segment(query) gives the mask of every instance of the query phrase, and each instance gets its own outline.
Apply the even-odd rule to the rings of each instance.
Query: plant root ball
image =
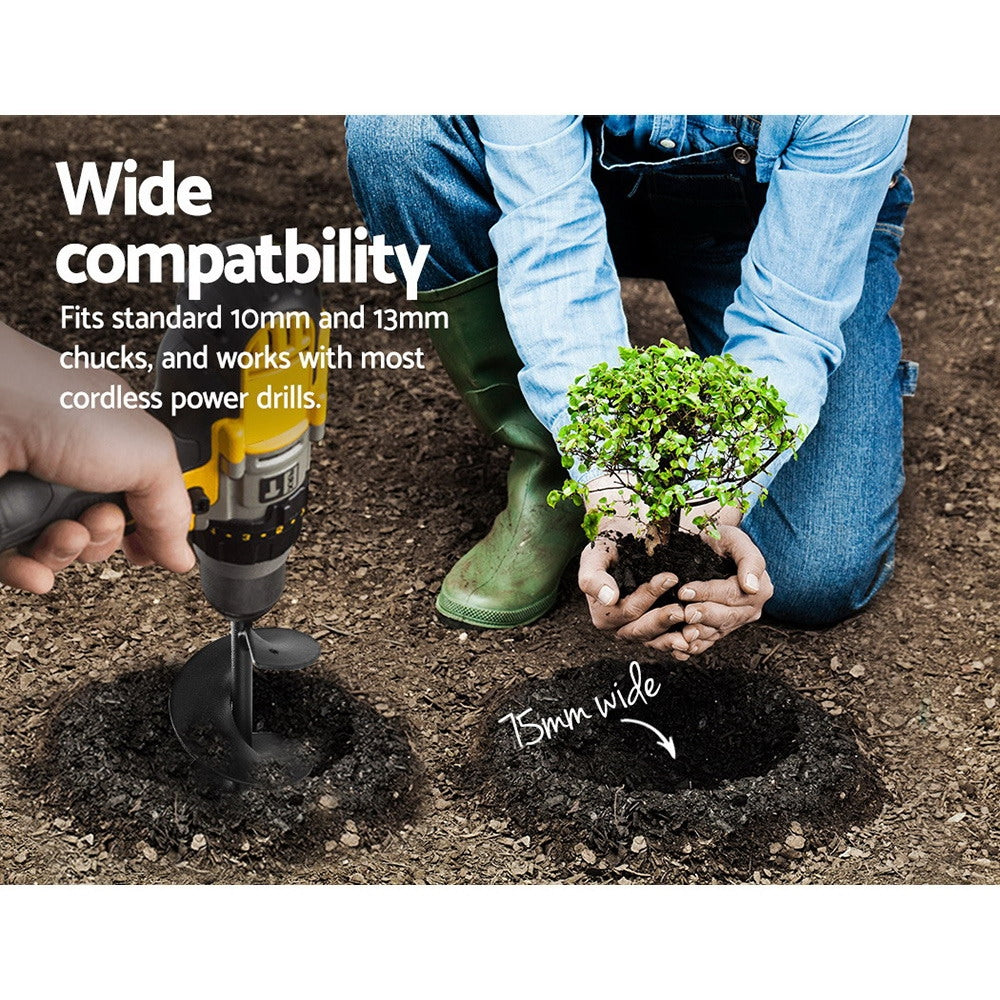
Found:
[[[22,781],[49,811],[73,816],[96,832],[113,835],[112,851],[130,853],[141,840],[161,852],[185,853],[199,833],[208,847],[252,860],[276,855],[289,860],[323,848],[324,839],[339,839],[350,820],[367,840],[381,835],[413,814],[417,766],[404,731],[392,720],[386,719],[319,673],[256,673],[255,704],[258,726],[292,738],[308,738],[320,761],[312,774],[291,787],[221,791],[216,779],[208,778],[178,743],[169,719],[168,700],[175,669],[156,667],[81,686],[56,708],[38,757],[26,770]]]
[[[594,698],[632,690],[636,667],[618,660],[603,660],[541,680],[528,680],[501,694],[490,706],[467,777],[486,802],[509,816],[519,828],[573,840],[585,836],[591,845],[610,850],[623,850],[639,835],[665,848],[691,850],[692,840],[717,850],[756,854],[794,821],[815,831],[841,829],[878,813],[885,795],[876,771],[861,753],[850,725],[774,678],[734,667],[707,669],[688,664],[653,662],[637,664],[645,685],[655,680],[656,696],[627,705],[617,704],[603,718]],[[592,718],[575,717],[573,726],[545,727],[552,735],[534,742],[539,730],[523,729],[519,748],[512,722],[499,720],[530,708],[523,721],[542,724],[544,718],[567,717],[565,709],[584,708]],[[675,760],[648,727],[621,719],[641,720],[674,742]]]
[[[633,535],[626,535],[616,532],[612,538],[618,550],[618,558],[610,571],[619,589],[620,596],[624,598],[657,575],[666,572],[676,574],[679,582],[655,601],[653,607],[663,607],[678,602],[677,592],[687,583],[727,578],[736,574],[738,568],[732,558],[720,556],[696,535],[677,530],[667,544],[657,544],[651,553],[647,553],[644,540]]]

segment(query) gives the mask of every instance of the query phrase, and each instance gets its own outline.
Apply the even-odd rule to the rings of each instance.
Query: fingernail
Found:
[[[604,585],[600,590],[597,598],[600,603],[606,606],[608,606],[614,603],[614,590],[608,585]]]
[[[759,581],[757,576],[753,574],[748,574],[745,579],[745,585],[747,589],[756,592],[759,588]]]
[[[689,622],[695,624],[699,623],[702,619],[702,615],[700,611],[695,611],[690,615]]]
[[[689,601],[695,598],[695,591],[689,587],[687,587],[678,592],[678,597],[682,600]]]

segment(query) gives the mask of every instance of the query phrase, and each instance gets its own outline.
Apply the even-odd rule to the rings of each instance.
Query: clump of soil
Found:
[[[617,660],[603,660],[541,680],[523,682],[494,701],[469,772],[487,800],[524,829],[587,838],[597,846],[622,849],[640,835],[667,848],[689,847],[692,839],[739,851],[757,851],[793,821],[816,830],[839,829],[878,814],[885,792],[874,768],[862,755],[850,726],[774,678],[729,666],[715,670],[656,662],[626,665]],[[569,718],[564,710],[583,707],[591,718],[576,717],[573,726],[545,727],[551,735],[534,743],[538,730],[525,730],[520,747],[510,723],[496,720],[531,709],[524,721],[544,725],[544,718]],[[625,696],[603,717],[597,703],[617,692]],[[673,742],[673,758],[656,733]],[[637,689],[655,696],[630,698]]]
[[[24,770],[23,783],[46,806],[60,814],[71,813],[90,827],[117,835],[111,849],[129,853],[140,840],[163,852],[184,852],[199,833],[208,846],[250,857],[265,855],[280,847],[284,856],[301,856],[331,837],[339,839],[349,821],[362,836],[376,837],[413,813],[417,766],[403,730],[320,674],[258,673],[254,679],[257,727],[307,741],[316,763],[311,774],[293,785],[279,788],[234,787],[203,770],[181,747],[171,727],[167,707],[174,670],[162,667],[124,674],[108,682],[91,683],[75,691],[54,714],[37,759]]]
[[[619,589],[620,596],[625,597],[660,573],[673,573],[678,577],[679,583],[660,597],[652,606],[661,607],[678,602],[677,594],[680,588],[689,582],[728,578],[736,573],[736,564],[730,557],[721,557],[697,536],[689,532],[675,531],[669,542],[657,544],[651,553],[647,551],[644,539],[615,532],[614,540],[618,551],[618,559],[610,571]]]

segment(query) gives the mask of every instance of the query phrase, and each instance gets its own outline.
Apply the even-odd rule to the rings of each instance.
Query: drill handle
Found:
[[[48,525],[58,520],[67,519],[75,520],[86,510],[97,503],[108,502],[116,504],[128,515],[124,494],[102,494],[86,492],[60,485],[47,483],[22,472],[10,472],[0,478],[0,551],[23,545],[34,541]]]

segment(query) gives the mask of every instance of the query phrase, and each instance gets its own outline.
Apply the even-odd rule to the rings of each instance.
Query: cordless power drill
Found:
[[[178,299],[183,313],[195,320],[221,314],[221,329],[172,330],[163,339],[158,350],[156,386],[162,404],[156,414],[171,430],[192,502],[193,528],[190,538],[198,559],[202,585],[208,601],[228,619],[251,622],[270,609],[282,594],[286,558],[299,533],[307,495],[311,445],[323,437],[327,408],[326,376],[314,358],[328,345],[329,331],[320,329],[320,300],[314,285],[232,284],[219,280],[205,289],[196,303],[182,291]],[[192,368],[189,361],[207,346],[208,368]],[[199,409],[175,404],[187,401],[199,403]]]
[[[202,299],[193,302],[182,288],[178,297],[184,323],[163,337],[157,355],[156,387],[160,405],[152,411],[172,432],[192,505],[191,541],[198,559],[202,587],[209,602],[231,622],[230,636],[209,645],[191,660],[175,682],[170,707],[175,730],[188,752],[228,779],[248,784],[285,783],[309,772],[308,755],[290,741],[254,731],[252,668],[298,669],[315,661],[320,651],[311,638],[287,629],[254,630],[251,624],[275,604],[283,591],[286,560],[300,530],[307,497],[311,445],[323,436],[327,406],[326,366],[315,361],[328,348],[329,332],[320,323],[320,300],[316,285],[258,282],[237,284],[221,279],[202,288]],[[22,472],[0,477],[0,551],[32,542],[53,521],[76,517],[95,503],[108,500],[124,507],[123,496],[91,494],[40,481]]]

